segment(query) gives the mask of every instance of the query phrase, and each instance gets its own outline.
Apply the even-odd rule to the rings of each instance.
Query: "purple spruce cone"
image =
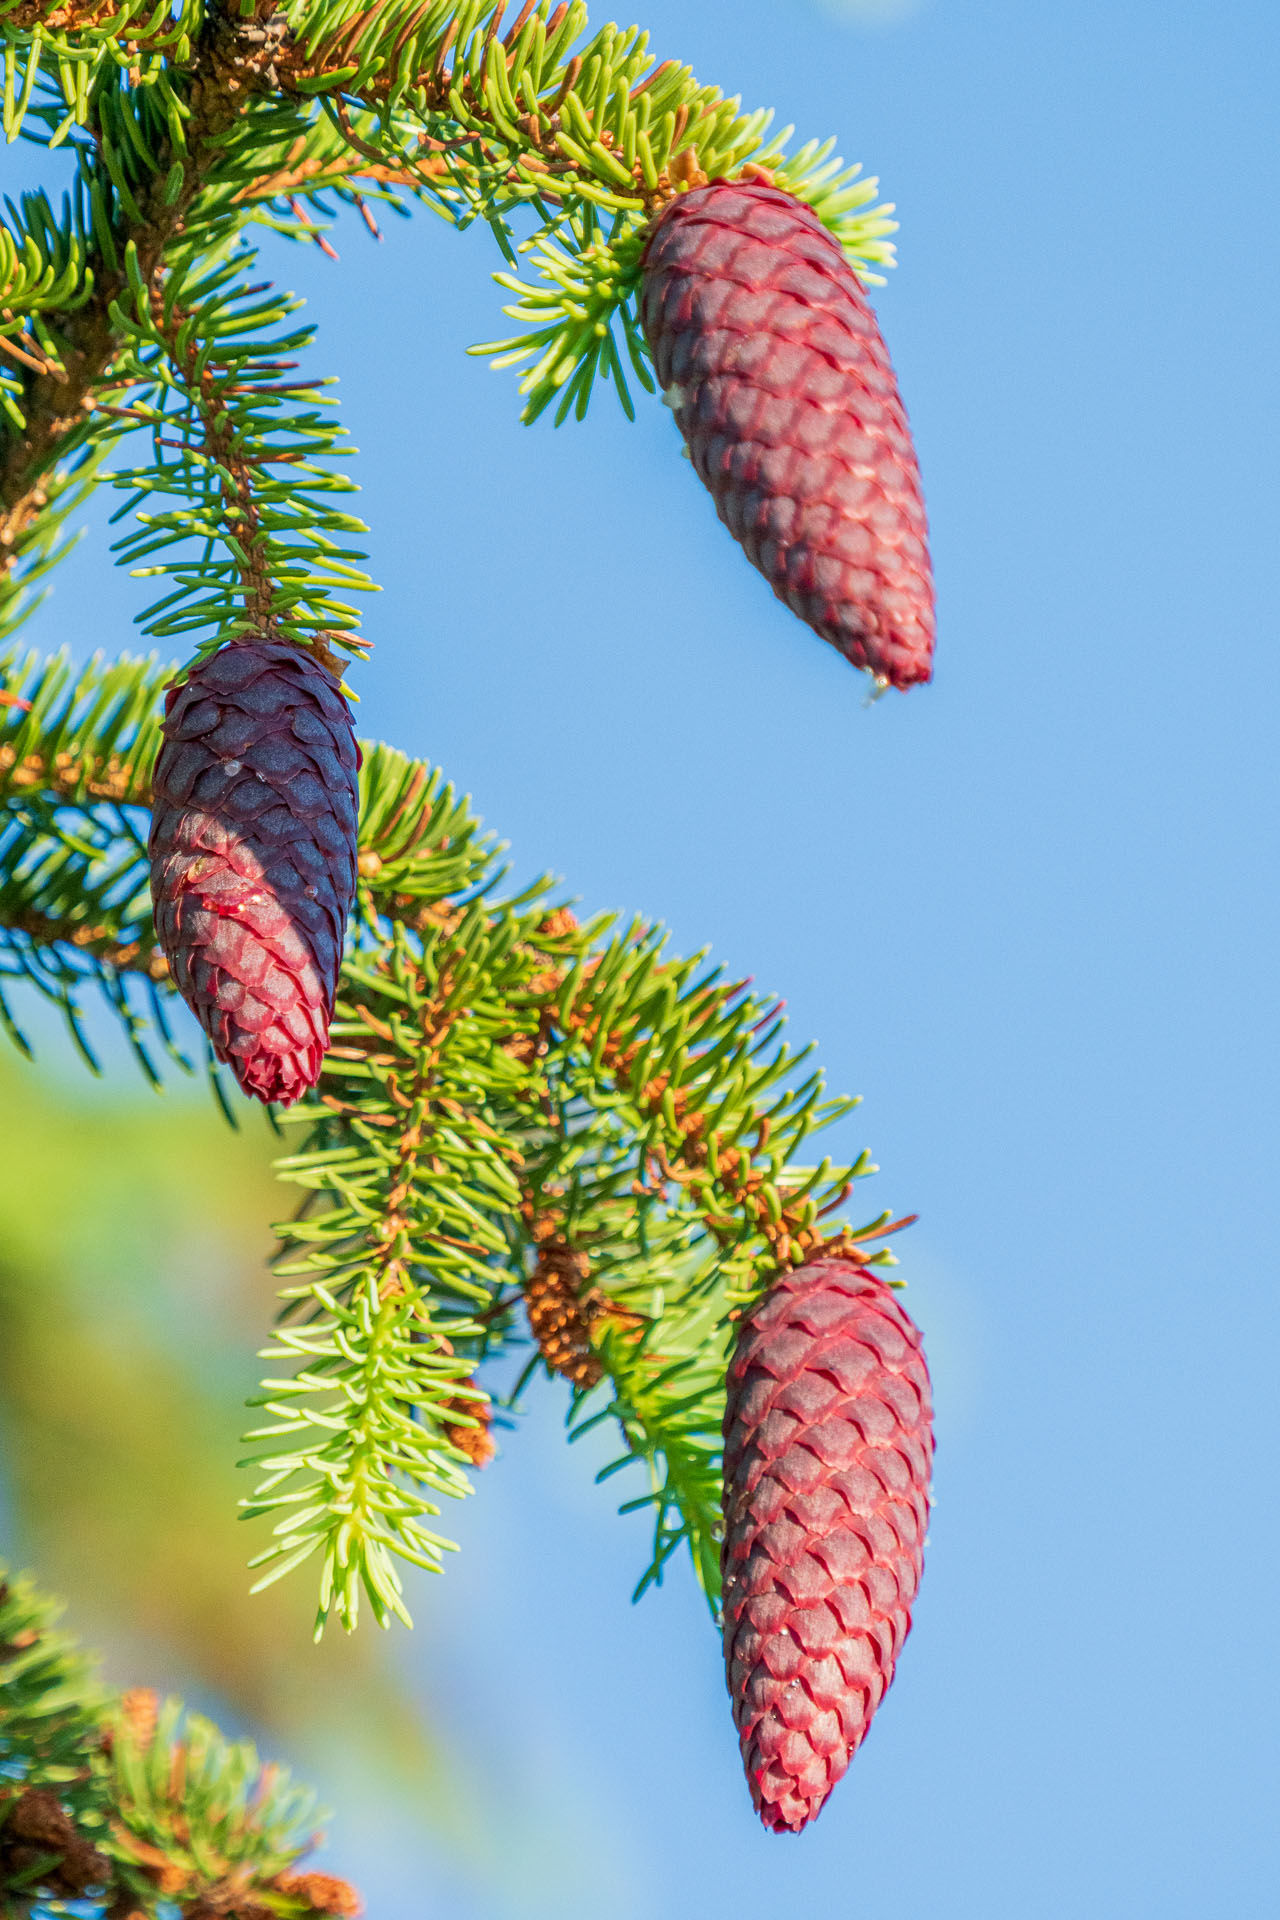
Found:
[[[674,198],[655,221],[644,254],[640,314],[661,387],[720,516],[781,600],[856,666],[901,689],[930,679],[936,628],[925,512],[915,451],[892,365],[866,295],[838,243],[803,202],[766,184],[718,181]]]
[[[821,1257],[780,1277],[742,1323],[728,1374],[724,1460],[723,1621],[727,1680],[749,1788],[762,1823],[776,1831],[798,1831],[816,1816],[863,1738],[890,1682],[907,1632],[922,1570],[933,1447],[930,1384],[919,1333],[886,1283],[845,1257]]]
[[[291,1104],[315,1085],[325,1055],[348,916],[355,896],[359,759],[349,708],[333,677],[309,652],[287,642],[231,642],[193,668],[184,684],[169,691],[153,782],[153,810],[149,845],[155,926],[176,986],[245,1092],[263,1100]]]

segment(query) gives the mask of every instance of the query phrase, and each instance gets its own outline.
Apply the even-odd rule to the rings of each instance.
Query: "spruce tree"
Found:
[[[340,812],[298,798],[342,733],[333,705],[348,670],[365,671],[359,600],[370,589],[340,422],[297,300],[264,280],[254,242],[260,230],[323,247],[336,220],[420,209],[492,232],[514,332],[473,350],[517,371],[524,420],[581,418],[601,387],[628,412],[661,384],[721,515],[778,594],[881,688],[928,678],[933,612],[917,473],[892,373],[863,290],[893,258],[891,211],[828,139],[796,141],[671,58],[656,63],[640,28],[589,28],[582,0],[62,0],[1,0],[6,137],[69,150],[71,189],[8,200],[0,230],[0,1020],[23,1051],[20,984],[53,1002],[91,1067],[87,999],[106,1002],[147,1078],[199,1065],[172,1014],[179,991],[200,1014],[213,1093],[233,1116],[242,1086],[282,1100],[280,1177],[295,1193],[277,1258],[282,1303],[250,1436],[245,1500],[259,1585],[308,1569],[319,1580],[316,1624],[408,1621],[401,1570],[442,1566],[441,1510],[493,1455],[488,1360],[524,1349],[513,1402],[538,1373],[571,1382],[570,1434],[607,1425],[653,1529],[637,1597],[683,1549],[719,1619],[725,1382],[739,1327],[779,1276],[835,1260],[884,1273],[897,1220],[842,1217],[870,1156],[834,1165],[813,1139],[854,1106],[783,1040],[780,1006],[642,922],[578,917],[545,879],[511,892],[494,842],[440,772],[386,744],[361,743],[354,903],[335,991],[316,957],[320,908],[344,917],[348,894],[243,825],[252,809],[294,807],[330,876],[345,860]],[[17,1900],[101,1892],[112,1913],[148,1912],[165,1890],[184,1912],[339,1913],[348,1894],[294,1872],[299,1815],[248,1796],[251,1762],[198,1723],[135,1727],[94,1693],[25,1587],[7,1586],[0,1623],[0,1868]],[[25,649],[15,637],[91,488],[118,492],[116,557],[145,587],[138,622],[163,653],[73,662]],[[208,1841],[230,1894],[182,1864],[165,1777],[178,1777],[245,1840],[241,1854]],[[31,1646],[47,1648],[58,1710],[24,1718],[20,1699]],[[70,1827],[42,1859],[22,1833],[37,1804]],[[261,1048],[306,1013],[287,1072],[261,1071]],[[271,683],[269,742],[235,688]],[[728,304],[754,358],[735,359],[713,319]]]

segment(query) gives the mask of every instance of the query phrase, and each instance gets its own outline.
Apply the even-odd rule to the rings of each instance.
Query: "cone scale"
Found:
[[[291,1104],[315,1085],[326,1052],[346,926],[356,887],[358,753],[349,709],[332,675],[309,653],[287,642],[231,642],[193,668],[184,684],[169,691],[153,782],[153,810],[149,845],[155,926],[176,986],[244,1091],[260,1100]]]
[[[815,1818],[864,1737],[890,1681],[907,1632],[922,1569],[932,1451],[930,1382],[918,1332],[885,1282],[846,1258],[825,1258],[782,1276],[743,1322],[728,1377],[724,1463],[723,1619],[726,1673],[749,1789],[765,1827],[797,1832]]]
[[[654,223],[643,256],[640,315],[660,385],[721,518],[780,599],[855,666],[902,690],[930,678],[935,634],[934,599],[925,514],[915,450],[892,366],[867,296],[837,242],[805,204],[766,184],[719,181],[676,197]]]

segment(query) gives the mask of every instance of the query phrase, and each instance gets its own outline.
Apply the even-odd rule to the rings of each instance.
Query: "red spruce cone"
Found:
[[[723,1612],[727,1680],[752,1800],[766,1828],[798,1831],[816,1816],[860,1743],[893,1676],[921,1575],[932,1455],[930,1383],[919,1334],[886,1284],[847,1259],[827,1257],[782,1276],[743,1323],[728,1376],[724,1466]]]
[[[646,244],[640,312],[659,383],[721,518],[780,598],[854,665],[903,689],[930,678],[935,622],[926,520],[915,450],[889,357],[865,293],[837,242],[807,206],[773,187],[720,181],[677,197],[660,215]]]
[[[346,926],[356,886],[358,753],[349,709],[332,676],[306,651],[287,642],[231,642],[193,668],[185,684],[170,690],[153,780],[153,810],[149,846],[156,931],[177,986],[246,1094],[290,1105],[315,1084],[325,1055]]]

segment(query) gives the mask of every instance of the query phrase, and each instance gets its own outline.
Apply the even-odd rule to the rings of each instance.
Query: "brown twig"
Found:
[[[140,973],[157,982],[169,979],[169,968],[164,956],[149,940],[121,941],[113,930],[106,926],[78,925],[64,919],[53,918],[28,907],[6,910],[2,917],[6,928],[26,935],[38,946],[69,946],[95,958],[119,972]]]
[[[254,462],[245,456],[238,445],[237,424],[211,365],[198,369],[202,344],[196,336],[188,338],[184,347],[180,333],[186,316],[178,306],[167,311],[160,286],[152,294],[152,323],[174,364],[179,368],[205,431],[200,448],[218,474],[224,515],[238,552],[245,555],[239,566],[245,613],[262,639],[279,638],[280,622],[274,607],[274,584],[269,566],[269,546],[264,533],[254,485]]]

